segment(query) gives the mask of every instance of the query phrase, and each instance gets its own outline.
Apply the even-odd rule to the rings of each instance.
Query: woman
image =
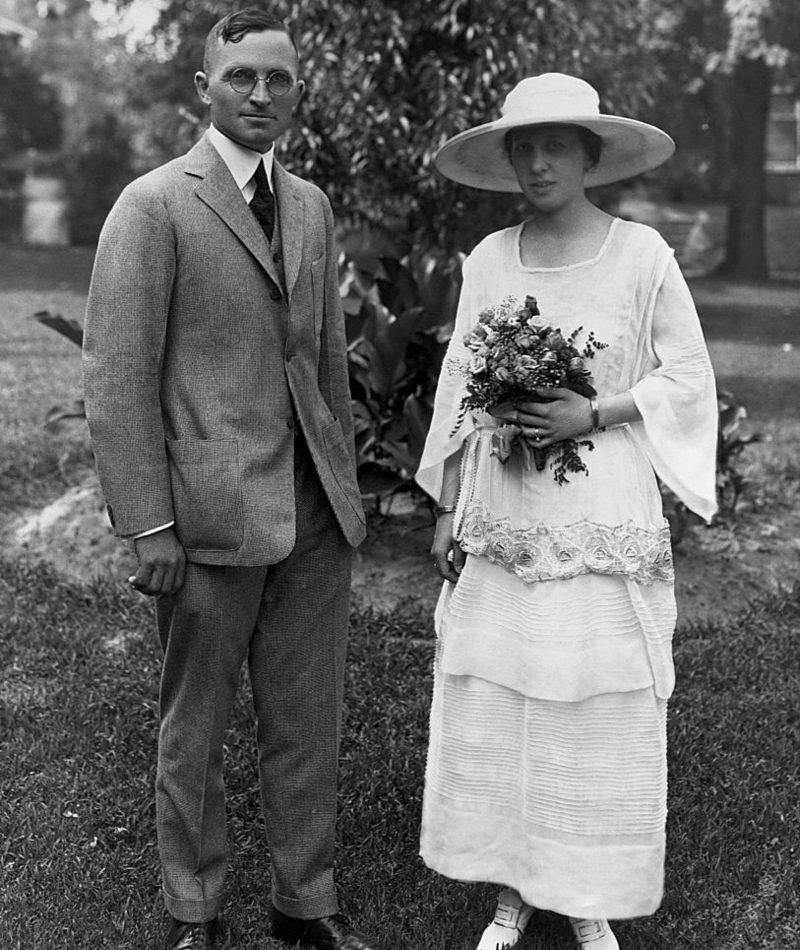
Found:
[[[455,880],[492,882],[502,886],[494,919],[481,937],[479,950],[513,947],[537,907],[569,916],[580,948],[617,950],[608,919],[653,914],[662,898],[666,807],[666,704],[675,684],[670,644],[676,618],[669,536],[655,474],[704,520],[715,513],[716,402],[713,375],[693,302],[669,248],[653,229],[611,217],[590,203],[583,189],[633,176],[662,164],[675,150],[671,138],[651,125],[599,113],[597,93],[586,82],[559,73],[520,81],[505,101],[501,118],[448,140],[436,157],[443,175],[472,187],[524,193],[533,212],[523,224],[487,236],[468,257],[455,330],[437,391],[434,418],[416,479],[438,503],[432,557],[445,582],[436,613],[438,643],[420,853],[430,867]],[[592,334],[604,346],[585,362],[598,396],[590,399],[565,387],[540,391],[527,401],[464,413],[465,365],[473,354],[463,339],[483,311],[509,298],[535,297],[543,318],[567,336],[577,329],[576,348]],[[592,441],[579,451],[587,472],[571,473],[559,484],[551,465],[526,467],[518,447],[503,465],[491,446],[503,424],[534,448],[547,449],[566,439]]]

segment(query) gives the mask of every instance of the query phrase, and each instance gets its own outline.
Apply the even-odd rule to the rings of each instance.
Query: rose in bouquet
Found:
[[[471,355],[466,361],[458,361],[456,369],[466,376],[466,394],[462,400],[456,430],[469,410],[487,410],[501,405],[546,400],[538,394],[538,389],[566,388],[588,397],[595,395],[586,361],[607,345],[596,341],[593,333],[589,333],[583,349],[579,351],[574,343],[584,328],[580,327],[567,337],[541,317],[535,297],[527,296],[522,307],[512,298],[508,298],[498,307],[480,312],[477,324],[463,339]],[[550,460],[556,482],[563,484],[568,481],[567,472],[588,474],[588,470],[579,453],[579,448],[594,449],[591,440],[566,439],[541,448],[522,434],[520,427],[510,424],[499,427],[493,437],[492,454],[505,464],[515,447],[520,453],[527,469],[532,461],[540,472]]]

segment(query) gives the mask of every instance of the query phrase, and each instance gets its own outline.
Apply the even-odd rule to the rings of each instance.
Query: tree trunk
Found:
[[[763,280],[769,277],[765,245],[765,225],[766,184],[765,167],[766,133],[772,83],[772,70],[762,59],[742,59],[736,64],[731,79],[731,173],[729,194],[726,257],[722,267],[723,272],[733,277],[754,280]]]

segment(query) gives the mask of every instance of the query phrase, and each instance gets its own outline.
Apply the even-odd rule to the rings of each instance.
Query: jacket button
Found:
[[[282,254],[279,252],[275,252],[273,255],[273,262],[278,263],[282,260]]]
[[[280,289],[274,286],[270,292],[271,299],[276,301],[281,299],[282,295]]]
[[[288,417],[286,421],[287,426],[289,429],[293,429],[295,424],[294,419],[293,417]]]

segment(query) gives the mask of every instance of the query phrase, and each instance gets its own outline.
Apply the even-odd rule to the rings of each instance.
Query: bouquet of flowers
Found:
[[[575,341],[584,328],[580,327],[566,337],[541,317],[535,297],[527,296],[522,307],[510,296],[499,307],[488,308],[480,313],[477,324],[463,339],[472,354],[468,360],[459,362],[456,368],[466,376],[467,385],[454,431],[460,426],[466,412],[472,409],[484,411],[502,404],[545,400],[537,395],[537,389],[564,387],[588,397],[597,393],[590,383],[591,374],[584,364],[597,350],[606,348],[590,332],[583,350],[576,349]],[[588,469],[578,453],[581,446],[591,450],[595,447],[590,440],[567,439],[541,448],[524,436],[518,426],[508,424],[499,427],[493,437],[492,453],[503,463],[507,461],[514,447],[518,447],[527,470],[532,459],[538,472],[551,460],[555,480],[560,484],[568,483],[567,472],[588,474]]]

